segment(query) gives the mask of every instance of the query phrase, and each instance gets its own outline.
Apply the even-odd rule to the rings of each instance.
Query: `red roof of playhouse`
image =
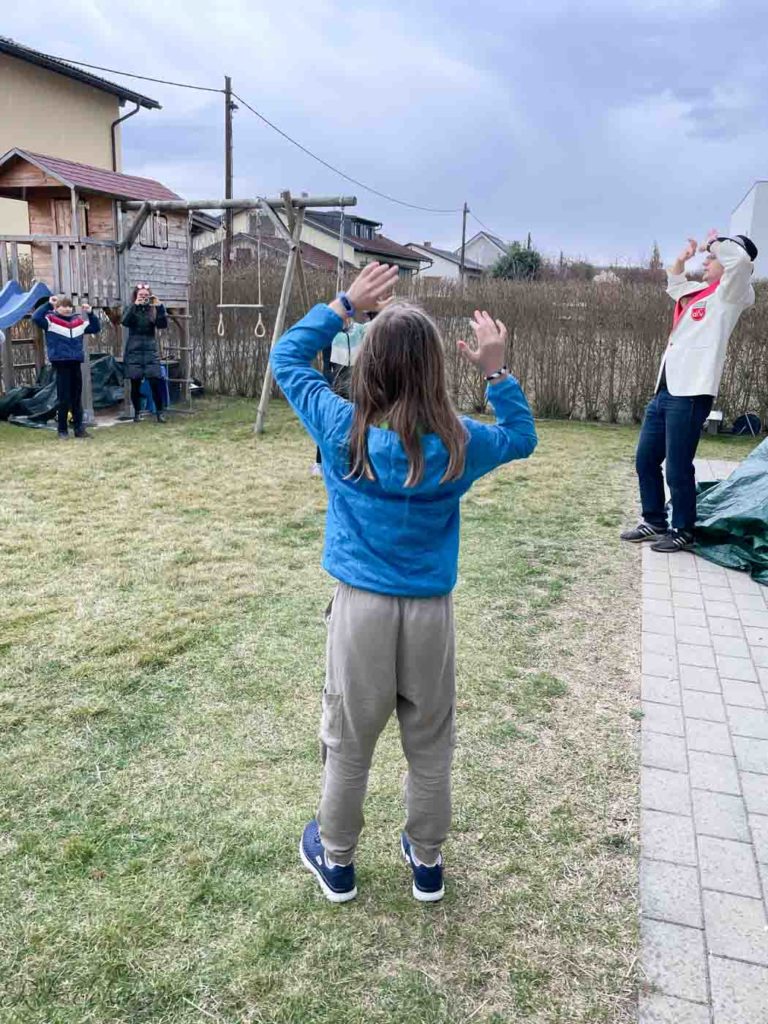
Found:
[[[12,149],[0,158],[0,168],[14,157],[30,162],[68,186],[83,190],[102,193],[124,199],[137,200],[177,200],[183,198],[153,179],[124,174],[89,165],[19,149]]]

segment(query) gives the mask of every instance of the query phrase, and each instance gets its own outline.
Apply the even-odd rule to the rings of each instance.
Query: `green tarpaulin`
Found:
[[[753,580],[768,586],[768,439],[765,439],[726,480],[702,487],[697,500],[697,539],[695,550],[697,554],[724,567],[751,572]]]

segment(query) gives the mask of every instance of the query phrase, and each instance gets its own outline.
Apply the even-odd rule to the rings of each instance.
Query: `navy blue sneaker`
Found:
[[[410,842],[404,831],[401,835],[401,850],[404,858],[411,868],[413,873],[413,886],[412,891],[415,899],[422,902],[433,902],[441,900],[444,896],[443,871],[443,862],[442,855],[439,856],[437,864],[433,866],[428,866],[415,863]]]
[[[341,903],[354,899],[357,894],[354,865],[328,867],[325,851],[321,841],[318,823],[314,819],[305,826],[299,848],[300,857],[305,867],[314,874],[324,894],[330,902]]]

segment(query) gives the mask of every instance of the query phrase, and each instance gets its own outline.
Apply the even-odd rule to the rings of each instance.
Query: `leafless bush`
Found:
[[[508,362],[540,417],[639,422],[653,388],[671,324],[672,306],[662,287],[651,281],[626,279],[619,284],[596,284],[588,280],[502,281],[488,278],[467,283],[463,290],[457,282],[416,279],[402,283],[400,294],[423,305],[438,322],[446,342],[449,387],[458,408],[480,412],[485,406],[484,384],[457,354],[456,341],[471,334],[469,321],[475,308],[488,309],[509,328]],[[262,268],[263,313],[268,336],[255,339],[256,310],[224,311],[225,336],[218,338],[219,271],[215,268],[200,268],[193,283],[191,324],[194,349],[194,372],[212,391],[255,397],[261,389],[285,265],[271,261]],[[718,404],[730,418],[750,408],[768,420],[768,285],[758,285],[756,307],[743,315],[731,342]],[[256,302],[256,269],[251,266],[230,273],[225,282],[224,302]],[[306,276],[309,304],[327,300],[335,285],[332,275],[309,271]],[[299,288],[295,287],[287,322],[295,322],[305,311]]]

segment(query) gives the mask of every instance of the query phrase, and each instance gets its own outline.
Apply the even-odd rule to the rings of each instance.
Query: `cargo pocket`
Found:
[[[329,693],[324,690],[322,700],[322,711],[320,737],[322,745],[331,750],[338,750],[341,744],[343,727],[343,695],[339,693]]]

